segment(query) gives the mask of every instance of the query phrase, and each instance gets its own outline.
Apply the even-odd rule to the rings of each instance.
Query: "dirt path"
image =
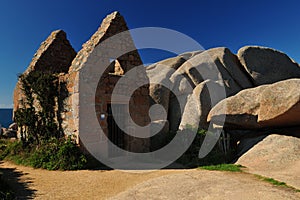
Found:
[[[4,179],[10,179],[11,184],[18,180],[19,184],[13,184],[21,198],[26,199],[30,198],[41,199],[106,199],[110,198],[117,199],[280,199],[300,199],[300,194],[288,189],[280,188],[258,180],[251,175],[240,173],[216,172],[197,170],[162,170],[143,173],[129,173],[116,170],[106,171],[96,171],[88,170],[60,172],[62,171],[49,171],[14,165],[8,162],[0,163],[0,168],[5,171]]]
[[[121,171],[114,170],[108,171],[94,170],[68,171],[50,171],[38,169],[33,169],[29,167],[18,166],[8,162],[4,162],[0,164],[0,168],[4,168],[6,172],[4,178],[12,180],[9,182],[16,182],[16,179],[23,184],[14,184],[14,187],[23,198],[33,197],[36,199],[106,199],[126,190],[144,181],[157,177],[169,174],[182,173],[185,171],[169,170],[154,171],[147,173],[128,173]]]

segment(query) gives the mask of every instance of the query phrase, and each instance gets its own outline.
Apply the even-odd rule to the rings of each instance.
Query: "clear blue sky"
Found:
[[[241,47],[245,45],[259,45],[271,47],[285,52],[296,61],[300,63],[300,3],[296,1],[253,0],[248,2],[242,1],[218,0],[174,0],[170,1],[166,0],[87,0],[83,1],[73,0],[27,0],[3,0],[0,4],[0,18],[1,22],[0,37],[0,68],[1,72],[0,83],[0,107],[11,107],[13,90],[17,80],[17,74],[23,72],[27,67],[40,44],[53,30],[62,29],[67,32],[68,38],[76,51],[80,50],[82,44],[96,31],[104,17],[111,12],[117,10],[125,17],[129,28],[146,27],[150,26],[174,29],[191,37],[197,41],[206,49],[213,47],[224,46],[228,47],[235,53]],[[161,55],[142,52],[143,61],[149,62],[161,59],[166,55]]]

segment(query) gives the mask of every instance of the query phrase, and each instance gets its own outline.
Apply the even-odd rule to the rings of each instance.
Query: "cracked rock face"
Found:
[[[225,125],[230,128],[253,129],[275,126],[288,126],[299,125],[299,105],[298,101],[299,87],[297,79],[284,82],[284,80],[295,78],[300,78],[300,66],[296,63],[285,54],[276,50],[264,47],[252,46],[247,46],[240,49],[237,55],[233,55],[228,48],[221,47],[195,53],[184,53],[186,61],[181,63],[175,67],[168,62],[173,61],[177,64],[180,56],[166,60],[166,66],[159,64],[165,61],[159,62],[148,67],[147,71],[150,81],[160,81],[170,86],[169,90],[159,85],[151,85],[150,96],[154,103],[162,104],[168,113],[168,119],[171,131],[176,131],[183,128],[187,125],[199,126],[199,128],[207,128],[206,118],[209,122],[213,119],[217,121],[226,115],[227,119]],[[207,92],[207,84],[214,84],[216,88],[223,86],[227,96],[218,99],[211,105],[210,98],[214,92]],[[178,102],[182,102],[183,108],[180,107]],[[274,83],[271,87],[265,85]],[[219,103],[223,98],[227,98],[220,103]],[[223,106],[228,106],[224,111]],[[212,110],[210,109],[217,104]]]
[[[250,77],[240,63],[236,55],[235,55],[227,48],[222,47],[218,48],[215,48],[204,51],[186,53],[173,58],[162,61],[152,65],[147,68],[147,74],[151,82],[160,82],[170,86],[168,89],[159,85],[152,85],[150,88],[150,96],[152,100],[152,104],[157,103],[162,105],[168,113],[168,119],[171,131],[177,131],[179,127],[182,129],[187,125],[191,125],[197,127],[199,121],[200,128],[207,128],[206,117],[212,105],[214,105],[227,96],[231,96],[237,93],[243,89],[253,87]],[[210,94],[205,84],[211,85],[211,88],[217,89],[217,93],[222,86],[223,88],[223,97],[219,96],[213,100],[213,104],[211,104],[211,95],[215,97],[216,94]],[[182,107],[180,107],[179,102],[181,102]]]

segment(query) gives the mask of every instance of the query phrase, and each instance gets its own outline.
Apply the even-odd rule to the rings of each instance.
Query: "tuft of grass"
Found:
[[[261,180],[269,183],[276,186],[287,188],[291,189],[297,192],[300,192],[300,190],[293,187],[289,185],[288,185],[284,182],[282,182],[272,178],[266,177],[259,175],[255,174],[256,177]]]
[[[242,168],[245,168],[241,165],[229,164],[221,164],[217,165],[203,166],[202,166],[198,168],[206,170],[219,171],[223,171],[238,172],[242,172]]]

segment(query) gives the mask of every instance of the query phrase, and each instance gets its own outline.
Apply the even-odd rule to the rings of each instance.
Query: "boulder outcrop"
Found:
[[[211,106],[211,100],[210,95],[213,99],[213,106],[225,97],[234,95],[243,89],[254,87],[250,77],[237,58],[228,48],[219,47],[203,51],[187,53],[178,56],[152,65],[147,68],[147,74],[151,82],[162,83],[150,86],[150,96],[154,103],[161,104],[165,109],[167,113],[171,131],[177,131],[180,125],[181,130],[187,125],[191,125],[198,127],[197,121],[201,123],[201,128],[207,127],[206,118]],[[216,94],[210,94],[204,84],[208,83],[217,91],[209,91]],[[161,86],[166,84],[168,88]],[[224,91],[220,91],[222,87]]]
[[[149,77],[150,81],[150,85],[149,90],[152,103],[153,104],[159,104],[163,106],[167,111],[168,109],[169,103],[170,91],[168,88],[174,87],[173,86],[170,80],[170,76],[174,73],[176,69],[180,66],[186,61],[183,57],[179,56],[173,58],[167,59],[157,63],[151,65],[147,67],[147,76]],[[154,84],[156,83],[162,83],[160,84]]]
[[[219,117],[226,115],[225,127],[232,129],[254,129],[270,127],[300,126],[300,120],[299,116],[300,110],[300,93],[299,89],[300,85],[300,79],[291,79],[282,81],[269,85],[265,85],[254,88],[244,90],[234,96],[224,99],[213,108],[210,112],[207,119],[209,122],[213,119],[217,124]],[[222,108],[226,107],[226,109]]]
[[[265,84],[269,84],[288,79],[295,78],[300,78],[300,66],[285,54],[279,51],[270,48],[255,46],[245,46],[238,51],[238,57],[241,63],[252,78],[254,84],[257,86]]]
[[[189,96],[186,104],[184,110],[179,128],[181,130],[185,129],[188,126],[194,127],[198,127],[198,125],[200,129],[207,129],[209,124],[207,122],[206,118],[210,110],[215,104],[221,100],[222,100],[222,98],[219,94],[223,92],[224,94],[224,88],[219,84],[215,82],[208,80],[206,80],[195,87],[192,94],[190,95]]]
[[[273,134],[260,139],[261,141],[255,145],[247,152],[238,159],[237,164],[240,164],[246,167],[248,171],[252,173],[257,174],[268,177],[271,177],[277,180],[282,181],[288,184],[297,188],[300,188],[300,170],[299,166],[300,162],[300,139],[295,137],[290,136],[278,135]]]
[[[182,54],[176,57],[167,59],[151,65],[147,67],[146,73],[149,78],[150,84],[149,90],[150,100],[151,105],[158,104],[163,106],[168,113],[169,110],[168,118],[170,129],[171,131],[176,131],[180,122],[181,111],[183,108],[181,109],[175,96],[179,98],[179,101],[186,101],[186,96],[192,92],[193,88],[187,84],[189,84],[186,79],[182,79],[178,84],[174,86],[174,83],[171,78],[178,68],[184,64],[188,59],[201,53],[203,51],[198,51]],[[164,128],[168,133],[169,129],[165,129]]]

